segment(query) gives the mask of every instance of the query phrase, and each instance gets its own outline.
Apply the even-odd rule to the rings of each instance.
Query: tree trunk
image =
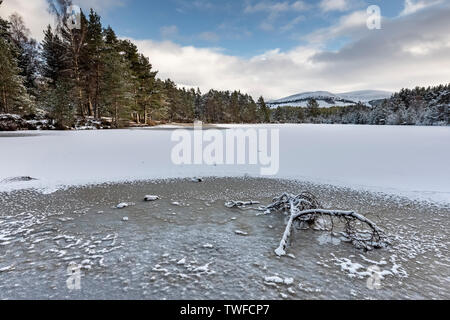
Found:
[[[147,108],[145,105],[144,110],[144,119],[145,125],[148,125],[148,119]]]
[[[3,86],[2,91],[3,102],[3,106],[5,113],[8,113],[8,107],[7,102],[6,91],[5,86]]]
[[[94,116],[97,121],[99,118],[98,102],[99,90],[99,82],[100,77],[99,72],[100,74],[99,68],[99,64],[97,64],[96,73],[96,87],[94,103]]]
[[[74,70],[73,70],[78,90],[78,99],[79,109],[81,117],[85,118],[85,107],[83,103],[83,95],[81,83],[80,69],[79,64],[79,59],[81,47],[84,40],[84,35],[85,37],[84,31],[82,34],[77,44],[73,31],[71,31],[71,45],[73,54]]]
[[[117,129],[118,127],[118,104],[116,98],[115,100],[115,125]]]
[[[92,116],[90,117],[94,116],[94,111],[92,103],[92,99],[89,95],[88,103],[89,107],[89,116]]]

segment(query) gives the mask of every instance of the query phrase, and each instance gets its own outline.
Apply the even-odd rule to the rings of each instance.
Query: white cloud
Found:
[[[385,21],[382,30],[368,30],[360,14],[356,13],[348,15],[335,25],[326,30],[336,35],[357,32],[359,27],[364,30],[358,39],[335,52],[328,51],[312,45],[298,47],[288,51],[274,49],[257,56],[246,59],[226,54],[222,51],[211,48],[184,47],[171,42],[136,41],[138,46],[150,59],[155,68],[160,71],[159,76],[163,78],[170,78],[180,85],[191,87],[199,86],[204,91],[214,88],[224,90],[238,89],[255,97],[262,95],[267,98],[278,98],[302,91],[317,90],[325,90],[339,92],[368,89],[395,91],[403,87],[427,86],[448,83],[450,66],[450,35],[441,31],[450,29],[450,6],[424,12],[418,17],[407,17]]]
[[[96,11],[100,13],[103,13],[115,7],[120,7],[125,5],[127,0],[73,0],[73,3],[81,7],[81,8],[88,9],[92,8]]]
[[[341,16],[336,24],[329,27],[318,29],[303,37],[306,40],[312,43],[321,44],[325,42],[330,39],[336,38],[342,36],[353,36],[366,34],[371,31],[367,27],[367,13],[364,9],[364,11],[355,11],[346,15]]]
[[[444,1],[442,0],[405,0],[404,7],[404,8],[400,15],[402,16],[412,14],[423,9],[427,8],[427,7],[442,3]]]
[[[348,0],[322,0],[319,5],[322,11],[328,12],[329,11],[345,11],[349,9],[350,5]]]
[[[291,12],[298,12],[308,10],[310,6],[303,1],[288,2],[290,1],[278,2],[262,1],[254,4],[248,3],[247,4],[243,12],[249,14],[261,12],[267,12],[269,16],[262,21],[260,25],[260,29],[267,31],[271,31],[275,29],[275,21],[279,18],[282,13]]]
[[[180,85],[192,87],[199,86],[204,92],[212,88],[224,90],[237,89],[257,97],[262,94],[267,98],[278,98],[302,91],[321,90],[341,92],[364,89],[377,89],[394,91],[404,87],[435,85],[448,82],[450,66],[450,35],[444,30],[450,30],[450,7],[449,3],[438,6],[429,6],[418,15],[404,15],[398,18],[383,20],[382,30],[368,30],[365,25],[366,19],[366,11],[358,11],[345,15],[335,24],[327,28],[315,31],[306,38],[310,43],[287,51],[273,49],[248,59],[227,54],[223,50],[212,48],[198,48],[191,46],[181,46],[173,42],[167,41],[158,42],[150,40],[135,41],[142,52],[147,55],[155,68],[160,71],[159,76],[163,78],[170,78]],[[1,17],[6,17],[16,11],[23,15],[28,26],[35,37],[42,39],[42,31],[48,23],[52,22],[52,17],[47,13],[45,0],[6,0],[1,9]],[[324,49],[323,43],[344,36],[351,36],[352,41],[342,48],[333,52]],[[160,31],[173,35],[177,30],[176,26],[167,26]],[[212,34],[203,34],[207,38],[213,39]],[[291,6],[296,2],[285,2]]]
[[[265,12],[274,13],[279,13],[293,10],[296,11],[302,11],[308,8],[308,6],[305,2],[301,1],[289,2],[290,1],[278,2],[261,1],[254,4],[247,4],[244,10],[245,13]]]
[[[280,95],[280,86],[287,86],[293,89],[288,83],[292,76],[292,71],[295,66],[295,57],[289,57],[289,54],[274,51],[261,56],[245,59],[225,54],[218,49],[208,48],[196,48],[191,46],[183,47],[172,42],[138,41],[133,40],[144,54],[149,56],[155,68],[160,71],[159,76],[163,78],[170,78],[180,85],[190,87],[199,86],[204,92],[212,88],[224,90],[241,90],[254,95],[262,94],[276,96]],[[279,72],[285,72],[286,78],[277,79],[277,85],[273,86],[273,74],[280,75]],[[278,72],[273,68],[278,67]]]
[[[48,24],[53,24],[54,20],[50,13],[47,10],[47,4],[46,0],[6,0],[0,7],[0,15],[4,18],[8,18],[12,14],[16,12],[20,14],[24,19],[26,25],[30,30],[33,37],[39,40],[42,40],[44,36],[43,32]]]
[[[43,39],[44,35],[43,31],[46,29],[48,24],[54,25],[55,21],[54,17],[49,13],[47,0],[5,0],[0,7],[0,16],[7,18],[12,14],[16,12],[20,14],[24,19],[26,25],[31,31],[32,37],[40,41]],[[92,8],[101,13],[105,13],[111,8],[124,5],[129,0],[75,0],[72,2],[85,10]]]

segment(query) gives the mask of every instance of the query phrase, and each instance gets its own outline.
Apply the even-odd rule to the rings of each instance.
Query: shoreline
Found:
[[[88,131],[119,130],[142,129],[146,130],[153,129],[163,130],[176,129],[193,129],[195,123],[184,123],[172,122],[157,124],[142,124],[132,123],[128,126],[117,128],[113,128],[111,123],[105,122],[105,120],[96,120],[92,118],[80,119],[75,127],[63,129],[57,128],[50,119],[45,117],[28,120],[14,114],[0,114],[0,135],[9,132],[50,132],[54,131],[59,132]],[[225,129],[236,126],[259,126],[264,125],[268,126],[283,125],[342,125],[365,126],[396,127],[449,127],[449,124],[445,125],[386,125],[364,124],[342,123],[324,123],[302,122],[271,122],[267,123],[203,123],[203,129]]]
[[[315,181],[306,179],[296,178],[268,177],[244,175],[242,176],[204,176],[199,184],[204,184],[213,181],[222,181],[226,180],[236,182],[257,181],[261,182],[294,184],[307,185],[316,188],[323,188],[329,190],[340,190],[344,192],[359,194],[365,194],[385,199],[389,199],[396,202],[408,202],[415,203],[421,206],[430,205],[442,208],[446,208],[450,210],[450,196],[448,193],[431,191],[427,192],[419,190],[416,194],[409,191],[394,190],[387,190],[380,187],[352,186],[336,183]],[[146,179],[125,179],[121,181],[109,181],[86,183],[57,185],[49,186],[41,185],[33,186],[32,183],[39,184],[39,180],[31,177],[21,177],[27,179],[26,181],[14,182],[8,182],[4,180],[0,180],[0,196],[17,194],[23,192],[31,192],[44,195],[49,195],[60,192],[70,191],[94,188],[101,188],[140,185],[159,185],[185,183],[198,184],[192,181],[193,177],[165,177]],[[434,198],[427,198],[425,194],[430,194],[435,196]],[[443,194],[442,198],[435,197],[439,193]],[[9,185],[10,189],[5,187]]]

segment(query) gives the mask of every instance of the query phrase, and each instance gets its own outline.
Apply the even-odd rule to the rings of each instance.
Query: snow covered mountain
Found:
[[[324,108],[338,106],[347,106],[354,105],[361,103],[369,107],[374,105],[379,101],[392,97],[392,92],[373,90],[362,90],[364,91],[345,92],[347,93],[336,94],[326,91],[306,92],[294,95],[281,99],[270,101],[266,104],[273,108],[286,106],[301,107],[306,107],[310,99],[315,99],[319,104],[319,106]]]

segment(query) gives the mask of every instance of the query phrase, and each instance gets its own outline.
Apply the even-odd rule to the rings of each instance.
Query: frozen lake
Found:
[[[203,183],[180,180],[113,184],[71,188],[48,194],[25,190],[0,195],[0,299],[446,299],[450,299],[449,208],[399,197],[385,196],[342,188],[272,179],[207,178]],[[308,230],[294,230],[287,252],[289,256],[278,258],[274,252],[284,231],[286,219],[282,214],[259,216],[252,210],[227,209],[223,204],[230,199],[257,200],[266,205],[282,191],[298,194],[303,189],[317,195],[324,208],[353,209],[373,220],[393,238],[392,245],[387,248],[368,252],[359,250],[327,232]],[[79,291],[69,291],[66,285],[68,278],[67,267],[73,263],[81,267]],[[383,276],[376,291],[367,285],[371,268],[378,268]],[[155,202],[143,202],[145,194],[158,194],[162,199]],[[114,207],[120,202],[133,203],[120,211]]]
[[[280,172],[271,178],[259,178],[260,167],[248,165],[174,165],[171,160],[173,127],[148,129],[72,132],[22,132],[0,133],[0,299],[403,299],[446,299],[450,298],[449,247],[450,173],[448,163],[450,152],[450,128],[301,125],[256,126],[280,130]],[[305,190],[315,193],[325,208],[355,210],[373,220],[390,234],[393,246],[371,252],[364,252],[330,234],[311,230],[294,231],[288,251],[290,255],[279,259],[274,253],[285,227],[286,219],[281,215],[257,216],[256,212],[229,209],[224,206],[226,200],[257,200],[266,205],[282,192],[300,193]],[[73,263],[81,267],[81,291],[69,291],[66,285],[68,266]],[[372,290],[367,284],[370,268],[378,268],[383,276],[378,290]],[[171,178],[190,178],[196,176],[208,177],[201,183]],[[161,201],[143,202],[144,195],[160,195]],[[26,176],[37,180],[16,181],[12,178]],[[115,207],[123,201],[131,205],[120,210]]]
[[[414,199],[450,202],[450,127],[405,127],[383,126],[327,125],[271,125],[252,127],[280,129],[280,169],[275,178],[295,179],[373,191],[405,195]],[[71,186],[163,178],[178,178],[198,176],[237,177],[246,175],[257,177],[260,173],[260,166],[244,165],[174,165],[171,160],[171,150],[176,143],[171,141],[172,127],[164,129],[145,129],[63,132],[20,132],[0,134],[0,191],[8,191],[32,187],[48,193],[66,186]],[[6,179],[22,176],[29,176],[38,180],[23,182],[14,182]],[[234,125],[229,128],[246,128]]]

